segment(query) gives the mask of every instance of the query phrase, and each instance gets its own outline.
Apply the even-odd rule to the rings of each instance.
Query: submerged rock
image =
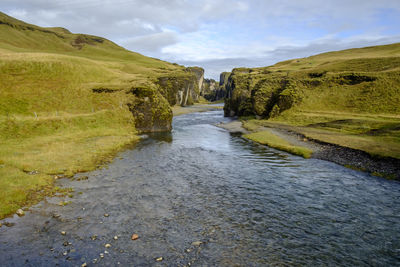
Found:
[[[204,242],[199,241],[196,241],[191,243],[193,244],[191,245],[195,246],[199,246]]]
[[[163,257],[160,257],[156,258],[156,261],[159,262],[163,260]]]
[[[137,240],[139,237],[139,235],[137,234],[133,234],[131,237],[132,240]]]

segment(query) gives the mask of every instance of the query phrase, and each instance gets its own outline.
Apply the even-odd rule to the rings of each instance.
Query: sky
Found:
[[[400,0],[230,0],[17,0],[0,0],[0,11],[24,21],[44,27],[64,27],[75,33],[85,33],[105,37],[130,50],[152,57],[189,66],[202,66],[205,70],[205,76],[219,80],[219,73],[230,70],[235,67],[257,67],[271,65],[284,60],[314,55],[319,53],[342,49],[400,42]]]

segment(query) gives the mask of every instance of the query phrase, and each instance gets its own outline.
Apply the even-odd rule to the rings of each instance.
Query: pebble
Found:
[[[63,246],[68,246],[69,244],[69,242],[65,241],[63,244]]]
[[[107,244],[109,243],[105,244],[105,248],[110,248],[111,246],[111,244]]]
[[[191,245],[195,246],[199,246],[204,242],[199,241],[196,241],[191,243],[193,244]]]
[[[156,258],[156,261],[159,262],[163,260],[163,257],[160,257]]]
[[[87,267],[87,263],[86,262],[82,264],[81,267]]]
[[[64,231],[59,232],[62,234],[60,235],[66,235],[66,232]]]
[[[16,212],[17,215],[20,216],[24,216],[25,214],[25,213],[22,209],[18,209]]]
[[[58,214],[53,214],[52,217],[54,218],[58,218],[62,215]]]
[[[110,253],[106,250],[105,249],[104,254],[108,254]]]
[[[93,259],[92,263],[95,263],[93,264],[98,263],[96,262],[98,261],[96,257],[95,259]]]
[[[118,236],[114,236],[114,240],[118,240]]]
[[[63,254],[65,257],[68,253],[69,252],[64,252]]]
[[[106,213],[105,212],[104,217],[109,217],[109,215],[110,214]]]
[[[139,235],[137,234],[133,234],[131,237],[132,240],[137,240],[139,237]]]
[[[102,253],[99,254],[100,258],[104,258],[104,254]]]
[[[189,253],[191,252],[191,249],[186,249],[186,252]]]

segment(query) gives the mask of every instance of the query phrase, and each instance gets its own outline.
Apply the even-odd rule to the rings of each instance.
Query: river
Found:
[[[0,228],[0,261],[2,266],[79,266],[83,264],[105,266],[277,266],[354,266],[358,265],[389,266],[400,266],[400,183],[379,178],[325,161],[314,159],[305,159],[252,143],[212,125],[231,120],[224,117],[221,110],[182,115],[174,118],[172,133],[151,134],[134,148],[120,153],[108,167],[76,176],[88,176],[88,180],[76,181],[62,179],[57,182],[62,186],[74,188],[73,197],[52,197],[31,208],[24,217],[4,219],[15,226]],[[139,234],[139,239],[131,240],[132,233]],[[57,205],[61,201],[71,202],[65,206]]]

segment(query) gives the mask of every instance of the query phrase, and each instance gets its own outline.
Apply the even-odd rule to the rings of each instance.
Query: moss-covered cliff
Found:
[[[157,78],[157,83],[160,89],[160,93],[167,99],[168,103],[172,106],[177,105],[184,106],[191,105],[196,102],[197,102],[200,95],[200,90],[203,86],[204,70],[198,67],[187,67],[183,72],[177,73],[176,72],[161,76]],[[201,88],[198,86],[201,85]]]
[[[243,116],[254,115],[267,118],[278,116],[286,111],[293,110],[300,110],[339,111],[344,112],[400,114],[400,67],[400,44],[389,45],[327,53],[306,58],[281,62],[273,66],[261,68],[235,68],[229,78],[227,84],[227,97],[224,110],[226,116]]]

